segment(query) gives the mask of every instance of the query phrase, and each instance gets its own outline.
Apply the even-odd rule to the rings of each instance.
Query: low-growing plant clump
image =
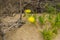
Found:
[[[25,16],[27,18],[28,22],[32,23],[33,24],[36,25],[36,23],[38,19],[39,24],[40,26],[45,26],[45,28],[44,29],[42,28],[43,30],[42,31],[41,30],[39,32],[41,32],[41,33],[44,39],[44,40],[52,40],[52,38],[55,38],[55,36],[58,34],[58,29],[60,29],[60,13],[51,14],[54,13],[55,11],[54,11],[55,9],[53,7],[51,7],[52,9],[51,9],[49,7],[48,12],[49,14],[47,14],[47,12],[44,13],[43,14],[42,16],[40,15],[38,16],[38,18],[37,18],[37,15],[36,14],[30,14],[31,13],[31,10],[30,9],[27,9],[25,10]],[[47,23],[48,23],[48,24]],[[47,25],[48,25],[48,26]]]

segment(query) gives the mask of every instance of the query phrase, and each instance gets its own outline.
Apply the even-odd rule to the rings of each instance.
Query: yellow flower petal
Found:
[[[31,13],[31,10],[30,9],[26,9],[25,12],[26,13]]]
[[[32,16],[28,18],[28,21],[32,23],[36,22],[35,21],[35,18]]]

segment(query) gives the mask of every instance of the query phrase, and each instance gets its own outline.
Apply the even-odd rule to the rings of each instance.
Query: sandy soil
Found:
[[[21,28],[12,29],[14,30],[7,32],[5,36],[5,40],[43,40],[43,38],[40,32],[39,31],[39,27],[35,27],[35,26],[29,23],[24,24]],[[13,22],[13,18],[15,21],[19,18],[19,15],[16,15],[16,16],[12,18],[10,17],[5,18],[4,21],[4,22],[10,22],[12,21],[8,18],[11,18]],[[60,40],[60,31],[57,36],[55,36],[57,37],[52,40]],[[7,21],[6,20],[7,18]],[[10,20],[11,21],[9,21],[9,20]],[[7,24],[8,24],[9,23],[7,23]]]
[[[7,34],[6,40],[43,40],[43,38],[41,34],[41,32],[40,34],[38,30],[40,30],[33,25],[31,24],[26,24],[24,25],[20,28],[19,27],[16,31],[15,29],[15,32],[11,32]],[[60,40],[60,33],[56,36],[57,37],[52,40]],[[8,34],[9,34],[9,35],[8,36]]]
[[[12,36],[11,33],[7,39],[8,40],[37,40],[38,38],[38,40],[42,39],[40,33],[39,33],[37,28],[34,26],[30,24],[31,25],[27,24],[29,25],[25,24],[20,28],[18,28],[15,32],[14,31]]]

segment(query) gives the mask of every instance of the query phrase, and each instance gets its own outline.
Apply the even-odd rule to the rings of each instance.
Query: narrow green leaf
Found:
[[[44,24],[44,18],[40,16],[39,17],[38,19],[41,24]]]

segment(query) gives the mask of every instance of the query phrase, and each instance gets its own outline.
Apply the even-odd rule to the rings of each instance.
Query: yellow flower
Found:
[[[31,10],[29,9],[27,9],[23,12],[27,13],[31,13]]]
[[[32,16],[28,18],[28,21],[32,23],[36,22],[35,21],[35,18]]]

